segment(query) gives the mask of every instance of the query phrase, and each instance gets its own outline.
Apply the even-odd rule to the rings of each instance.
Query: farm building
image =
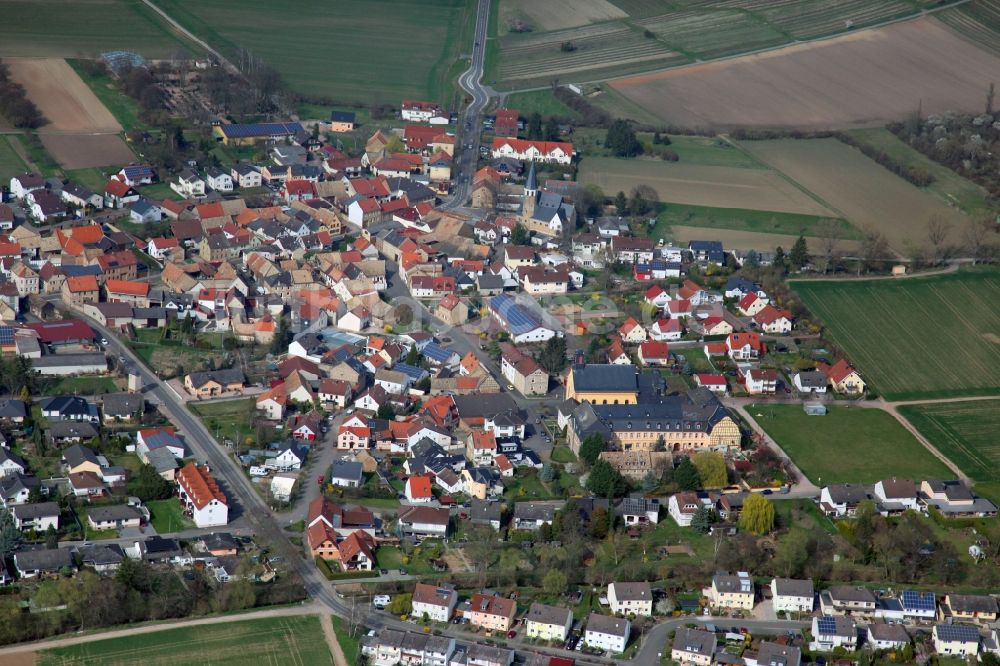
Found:
[[[258,141],[272,141],[287,138],[293,138],[304,130],[299,123],[288,122],[284,123],[222,124],[213,126],[213,135],[225,145],[251,145]]]

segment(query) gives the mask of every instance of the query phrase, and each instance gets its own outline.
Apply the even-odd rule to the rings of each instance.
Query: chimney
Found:
[[[585,355],[583,349],[577,349],[575,353],[575,365],[582,367],[586,365]]]

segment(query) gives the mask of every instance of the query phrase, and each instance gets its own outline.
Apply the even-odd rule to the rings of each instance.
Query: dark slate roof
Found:
[[[608,392],[619,391],[627,392],[637,390],[637,372],[635,367],[630,365],[596,364],[577,364],[572,367],[573,386],[575,391],[604,391]]]
[[[124,561],[125,555],[121,546],[115,543],[108,544],[96,544],[84,547],[79,549],[83,564],[90,566],[110,566],[120,564]]]
[[[97,465],[99,465],[98,459],[95,453],[87,447],[79,444],[74,444],[66,449],[62,455],[70,467],[75,467],[80,464],[87,462]]]
[[[20,520],[31,520],[42,517],[51,516],[57,516],[61,513],[57,502],[41,502],[39,503],[13,505],[12,510],[13,514]]]
[[[67,567],[74,567],[72,552],[67,548],[57,548],[55,549],[25,550],[19,551],[14,554],[15,565],[19,571],[57,571]]]

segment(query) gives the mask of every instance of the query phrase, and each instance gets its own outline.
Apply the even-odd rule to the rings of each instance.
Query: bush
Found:
[[[328,580],[333,580],[334,575],[327,561],[318,555],[315,559],[316,565],[322,575]]]

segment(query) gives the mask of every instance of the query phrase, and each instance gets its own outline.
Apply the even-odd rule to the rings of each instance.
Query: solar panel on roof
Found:
[[[836,633],[836,623],[833,617],[824,616],[817,619],[817,625],[819,633],[825,635],[832,635]]]
[[[936,631],[939,639],[946,641],[951,641],[970,642],[979,639],[979,633],[977,629],[971,626],[965,625],[936,625]]]
[[[14,341],[14,329],[9,326],[2,326],[0,329],[0,344],[12,344]]]
[[[904,607],[916,610],[933,611],[936,607],[934,595],[930,593],[923,593],[916,591],[904,591],[901,596]]]

